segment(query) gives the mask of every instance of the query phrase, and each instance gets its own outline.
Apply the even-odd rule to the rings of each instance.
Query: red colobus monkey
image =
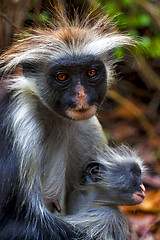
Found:
[[[128,206],[138,204],[142,202],[145,196],[145,189],[141,177],[145,170],[140,159],[135,152],[128,148],[123,146],[116,149],[108,147],[106,152],[97,152],[94,157],[88,157],[88,161],[83,157],[81,162],[80,158],[74,163],[72,162],[70,167],[73,166],[74,170],[67,171],[67,174],[73,174],[70,172],[74,171],[75,176],[69,179],[71,180],[65,184],[67,184],[66,190],[65,209],[67,216],[63,218],[70,223],[86,231],[87,234],[97,240],[125,240],[129,238],[129,233],[128,224],[122,212],[120,211],[119,206],[125,205]]]
[[[95,154],[96,149],[103,151],[108,147],[100,125],[95,115],[97,108],[103,101],[113,76],[113,62],[111,58],[111,52],[114,48],[125,45],[131,45],[132,41],[129,36],[119,33],[105,16],[96,21],[91,20],[87,17],[80,21],[77,16],[74,21],[69,21],[63,12],[55,24],[43,29],[32,29],[24,37],[16,43],[6,52],[2,54],[0,61],[3,91],[5,93],[0,103],[0,227],[0,239],[24,240],[75,239],[84,238],[83,233],[68,223],[47,210],[46,205],[62,201],[64,194],[65,184],[66,166],[70,159],[74,160],[83,153]]]

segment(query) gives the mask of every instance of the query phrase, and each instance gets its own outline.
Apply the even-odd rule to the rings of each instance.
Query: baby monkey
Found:
[[[79,177],[74,181],[72,178],[72,191],[66,194],[66,213],[70,215],[64,218],[65,220],[86,231],[88,235],[97,240],[126,240],[129,236],[128,224],[125,217],[118,207],[124,205],[129,206],[139,204],[142,202],[145,197],[145,189],[141,177],[144,172],[144,168],[140,159],[135,153],[126,147],[119,147],[118,149],[108,148],[108,151],[95,156],[95,160],[91,159],[89,163],[87,160],[81,168]]]

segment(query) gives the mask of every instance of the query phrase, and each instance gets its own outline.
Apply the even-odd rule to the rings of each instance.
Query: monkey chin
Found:
[[[145,189],[143,184],[141,185],[140,186],[141,191],[138,191],[133,194],[133,200],[134,204],[138,204],[142,203],[143,199],[144,201],[145,195]]]
[[[85,120],[90,118],[94,115],[95,115],[97,109],[95,105],[91,106],[89,108],[73,109],[68,109],[66,112],[69,117],[74,120]]]

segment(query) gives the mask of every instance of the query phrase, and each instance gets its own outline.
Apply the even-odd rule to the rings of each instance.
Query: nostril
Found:
[[[79,96],[81,94],[77,91],[74,91],[73,94],[75,96]]]
[[[82,90],[75,90],[73,93],[74,97],[76,97],[80,99],[82,99],[86,97],[87,97],[86,91]]]

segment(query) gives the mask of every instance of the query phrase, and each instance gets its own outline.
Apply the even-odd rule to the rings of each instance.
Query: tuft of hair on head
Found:
[[[136,41],[132,38],[129,35],[120,33],[115,23],[111,17],[102,11],[104,10],[99,7],[99,6],[85,10],[84,12],[79,13],[78,10],[73,8],[73,16],[71,17],[69,9],[66,10],[65,6],[63,2],[63,1],[58,2],[56,9],[55,7],[56,13],[56,20],[58,25],[56,26],[65,28],[69,27],[70,28],[74,27],[77,28],[84,29],[86,30],[88,34],[87,35],[88,39],[86,47],[84,49],[84,53],[86,50],[91,52],[94,51],[94,55],[98,55],[107,51],[107,52],[114,49],[116,47],[122,46],[124,45],[131,46],[135,45]],[[94,38],[91,37],[94,36]]]
[[[134,41],[129,35],[120,33],[111,19],[101,10],[97,9],[97,8],[81,14],[78,13],[78,10],[74,9],[73,17],[70,16],[63,3],[63,1],[58,2],[58,3],[55,7],[53,21],[47,24],[46,28],[39,27],[34,29],[32,28],[26,30],[24,34],[20,34],[21,39],[16,43],[5,53],[1,57],[0,65],[3,66],[1,71],[4,71],[4,75],[9,73],[24,61],[36,62],[41,61],[42,65],[47,62],[52,61],[61,57],[82,55],[86,56],[87,55],[99,56],[109,63],[107,64],[112,66],[109,55],[111,51],[115,48],[123,46],[129,46],[134,45]]]
[[[141,168],[143,173],[144,171],[145,173],[145,167],[143,166],[143,162],[141,158],[139,156],[136,150],[134,150],[128,146],[122,144],[122,145],[114,147],[108,147],[106,153],[106,154],[108,157],[108,159],[111,159],[111,164],[115,163],[116,165],[119,162],[133,162],[137,163]]]

